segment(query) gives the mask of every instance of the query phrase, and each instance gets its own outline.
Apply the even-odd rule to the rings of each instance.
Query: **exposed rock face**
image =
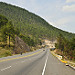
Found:
[[[24,52],[23,53],[27,51],[30,51],[30,49],[22,39],[17,36],[15,38],[15,46],[14,51],[16,54],[20,53]]]

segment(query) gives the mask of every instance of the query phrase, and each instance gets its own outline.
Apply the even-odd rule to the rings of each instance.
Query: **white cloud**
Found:
[[[75,18],[74,16],[67,16],[69,17],[65,17],[57,20],[54,24],[55,25],[59,26],[66,25],[70,23],[74,23],[75,21],[74,22]]]
[[[71,12],[75,12],[75,4],[71,5],[67,5],[63,6],[62,10],[64,11]]]
[[[66,0],[66,3],[75,2],[75,0]]]
[[[68,18],[61,18],[63,19],[59,19],[58,22],[57,20],[55,24],[58,26],[60,25],[64,25],[70,21]]]

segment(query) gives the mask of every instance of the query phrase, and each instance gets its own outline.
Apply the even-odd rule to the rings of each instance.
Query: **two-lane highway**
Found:
[[[39,50],[32,52],[21,55],[12,56],[3,58],[0,58],[0,75],[75,75],[75,70],[72,69],[67,66],[66,66],[50,53],[49,49],[45,49],[45,51],[42,50],[44,49],[39,49]]]

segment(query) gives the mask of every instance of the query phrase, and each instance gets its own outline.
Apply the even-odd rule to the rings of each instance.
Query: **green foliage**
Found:
[[[20,34],[19,37],[20,35],[20,39],[21,37],[24,41],[24,42],[30,46],[34,46],[40,43],[42,42],[38,39],[37,38],[37,42],[35,38],[35,40],[29,36],[27,35]]]
[[[0,59],[2,57],[11,56],[12,54],[10,50],[0,50]]]
[[[59,35],[57,39],[57,42],[55,46],[56,46],[56,48],[61,50],[62,52],[63,50],[64,55],[68,57],[67,58],[71,60],[75,60],[75,38],[73,38],[70,40],[69,40],[65,38],[61,35]]]
[[[63,47],[64,41],[65,38],[61,35],[63,34],[59,34],[58,38],[57,36],[57,41],[58,41],[57,45],[56,45],[59,50],[60,48],[63,52],[64,46]],[[62,43],[62,41],[63,41],[63,42]]]
[[[6,56],[11,56],[12,55],[10,51],[7,51],[3,54]]]
[[[1,30],[2,34],[2,38],[5,43],[7,40],[8,35],[9,37],[9,48],[10,46],[10,38],[13,37],[13,39],[15,35],[15,31],[13,26],[11,22],[8,22],[5,27],[4,25]]]
[[[18,27],[16,27],[15,32],[16,35],[19,35],[20,33],[20,31]]]
[[[9,20],[5,17],[6,16],[0,15],[0,28],[5,25],[6,25],[6,24],[8,21]]]
[[[54,27],[46,22],[44,19],[26,10],[19,7],[8,4],[1,2],[0,3],[0,14],[1,14],[7,17],[9,21],[10,19],[13,23],[15,30],[17,27],[19,31],[20,29],[20,33],[22,33],[24,35],[31,35],[36,38],[37,37],[38,38],[40,38],[45,39],[43,38],[51,39],[51,38],[55,39],[59,34],[60,33],[64,36],[70,39],[71,38],[75,37],[75,34],[70,33],[66,32]]]

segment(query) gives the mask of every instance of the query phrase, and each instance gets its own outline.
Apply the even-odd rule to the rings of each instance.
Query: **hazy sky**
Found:
[[[27,10],[36,14],[40,16],[46,20],[48,22],[54,26],[59,28],[63,30],[75,33],[75,0],[0,0],[0,1],[8,3],[19,6],[20,7],[27,9]]]

